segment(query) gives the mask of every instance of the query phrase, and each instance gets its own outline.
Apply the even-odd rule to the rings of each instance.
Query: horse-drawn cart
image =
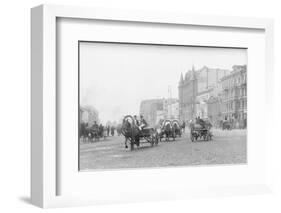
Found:
[[[182,128],[179,121],[175,119],[172,121],[172,128],[174,129],[174,133],[176,137],[181,137],[182,135]]]
[[[125,148],[128,148],[127,142],[129,141],[130,145],[130,149],[133,150],[135,145],[138,147],[141,145],[139,144],[145,142],[150,143],[151,146],[158,145],[158,135],[157,131],[153,128],[149,127],[141,128],[137,125],[135,119],[130,115],[126,115],[123,120],[121,132],[125,137]]]
[[[199,139],[203,139],[204,141],[208,141],[212,140],[212,136],[213,136],[210,130],[212,126],[210,122],[201,120],[203,121],[199,122],[191,123],[190,126],[190,137],[192,142],[194,142],[198,140]]]
[[[171,137],[172,138],[174,142],[176,137],[175,131],[174,127],[173,129],[172,121],[168,119],[164,120],[161,126],[160,132],[159,135],[160,142],[164,137],[166,141],[169,141]]]

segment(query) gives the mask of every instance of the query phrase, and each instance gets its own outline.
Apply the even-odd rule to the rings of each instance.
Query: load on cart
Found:
[[[202,139],[205,141],[213,140],[212,139],[212,135],[213,137],[211,130],[212,125],[210,121],[207,119],[202,119],[199,117],[198,116],[195,120],[190,122],[190,137],[192,142],[196,141],[200,139]]]

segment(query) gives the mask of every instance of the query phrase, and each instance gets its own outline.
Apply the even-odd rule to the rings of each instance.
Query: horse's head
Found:
[[[122,130],[126,132],[130,131],[131,129],[131,124],[128,120],[124,120],[122,126]]]
[[[129,136],[138,134],[140,130],[139,129],[135,124],[134,126],[134,122],[130,120],[125,120],[123,121],[122,130],[122,134],[125,136]]]
[[[165,130],[170,131],[172,128],[172,126],[170,122],[167,122],[164,127]]]
[[[180,128],[178,123],[174,122],[173,125],[174,130],[175,129],[179,129]]]

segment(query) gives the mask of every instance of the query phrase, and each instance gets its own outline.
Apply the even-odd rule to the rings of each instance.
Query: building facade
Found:
[[[163,102],[163,108],[165,112],[165,114],[164,118],[167,119],[179,119],[179,100],[175,98],[167,98],[169,99],[164,99]]]
[[[159,125],[161,121],[165,120],[166,116],[166,111],[162,110],[157,110],[156,113],[156,126],[159,127],[158,123]]]
[[[208,117],[208,100],[210,97],[218,94],[219,87],[220,83],[220,79],[229,74],[231,70],[209,68],[205,66],[201,69],[195,70],[193,65],[192,69],[187,72],[184,77],[181,73],[181,75],[179,84],[178,88],[179,96],[179,117],[181,120],[188,121],[195,118],[197,116],[204,117]]]
[[[89,123],[87,124],[91,125],[95,122],[99,123],[99,116],[98,112],[94,107],[90,106],[83,106],[83,107],[81,106],[79,111],[80,113],[80,123]]]
[[[207,89],[197,94],[196,99],[196,103],[195,107],[196,111],[196,117],[205,118],[209,117],[208,116],[208,101],[211,95],[211,90],[213,89]]]
[[[160,120],[171,119],[178,119],[179,117],[179,103],[178,99],[174,98],[170,98],[166,99],[162,98],[164,99],[155,99],[143,100],[140,105],[140,114],[144,116],[145,120],[147,121],[150,126],[156,126],[159,122]]]
[[[195,113],[195,101],[197,93],[198,88],[197,84],[198,84],[197,78],[194,67],[184,75],[184,78],[182,74],[181,75],[180,80],[178,88],[179,100],[179,119],[184,120],[182,121],[187,121],[193,118]]]
[[[163,99],[151,99],[147,100],[143,100],[140,105],[140,115],[143,115],[145,119],[150,126],[155,126],[157,122],[159,115],[160,114],[162,113],[160,112],[164,110],[163,105]]]
[[[222,107],[223,105],[222,112],[223,118],[232,122],[234,128],[246,128],[247,122],[247,66],[245,65],[242,66],[238,65],[233,66],[233,71],[229,75],[222,78],[221,81],[223,93],[222,94]]]
[[[221,95],[217,95],[219,96],[211,96],[208,101],[207,103],[208,111],[208,118],[215,127],[220,127],[221,123],[222,119],[223,121],[222,110],[222,102]]]

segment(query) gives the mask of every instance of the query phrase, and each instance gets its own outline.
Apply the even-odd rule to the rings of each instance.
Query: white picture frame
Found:
[[[230,31],[236,29],[245,29],[262,31],[264,36],[264,68],[261,74],[266,76],[264,80],[265,86],[259,89],[267,96],[264,97],[266,110],[271,111],[273,103],[271,93],[273,74],[273,21],[270,19],[265,19],[192,15],[178,14],[166,14],[147,12],[114,10],[110,9],[101,9],[66,6],[42,5],[31,9],[31,56],[32,60],[31,65],[31,80],[32,84],[31,93],[32,100],[31,107],[32,116],[31,121],[32,138],[31,145],[31,197],[32,203],[43,208],[64,206],[87,205],[102,203],[127,202],[131,201],[136,202],[146,200],[159,200],[185,198],[189,197],[243,194],[270,192],[271,169],[270,160],[264,160],[269,158],[269,153],[261,152],[262,169],[257,168],[257,174],[263,174],[263,178],[259,179],[251,184],[245,182],[213,186],[202,185],[200,188],[198,183],[193,189],[189,186],[179,186],[171,185],[166,188],[161,182],[153,191],[145,195],[146,191],[117,191],[118,189],[110,192],[110,189],[104,193],[101,189],[98,189],[99,195],[93,196],[81,191],[78,196],[77,194],[58,195],[59,173],[62,168],[58,165],[59,156],[57,143],[57,105],[58,103],[57,88],[60,83],[57,78],[57,20],[60,18],[68,19],[114,21],[136,23],[150,23],[159,26],[196,26],[212,28],[226,29]],[[164,175],[171,173],[172,169],[161,170],[155,169],[119,172],[118,177],[135,174],[142,175],[143,172],[147,177],[161,174]],[[263,138],[262,147],[270,145],[268,138],[270,131],[268,124],[271,123],[271,116],[264,115],[266,120],[265,131],[261,133]],[[206,171],[218,170],[228,172],[228,167],[222,168],[205,168]],[[177,172],[184,172],[185,168],[176,168]],[[245,167],[241,170],[237,169],[237,172],[246,171]],[[94,173],[85,179],[92,177],[98,173]],[[169,178],[176,178],[172,174]],[[123,192],[123,197],[118,194]],[[103,175],[98,178],[104,178]],[[131,186],[123,186],[129,188]],[[164,189],[160,189],[162,185]]]

